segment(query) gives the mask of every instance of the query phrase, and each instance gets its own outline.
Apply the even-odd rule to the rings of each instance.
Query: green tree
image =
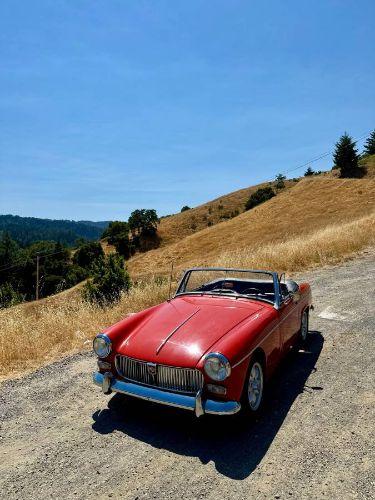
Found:
[[[358,166],[358,151],[355,146],[355,143],[351,137],[345,132],[340,138],[338,142],[336,143],[334,152],[333,157],[334,166],[340,170],[340,177],[345,178],[357,177],[359,169]]]
[[[101,306],[106,306],[119,301],[122,293],[129,291],[131,285],[131,281],[128,273],[124,266],[124,261],[122,257],[111,253],[106,259],[97,261],[92,272],[92,279],[88,281],[84,287],[83,292],[84,299],[92,303],[95,303]]]
[[[314,170],[310,167],[308,167],[304,174],[305,177],[306,175],[306,177],[315,175],[315,174]]]
[[[264,188],[260,188],[250,195],[249,199],[247,201],[245,206],[245,210],[249,210],[262,203],[270,199],[275,196],[275,193],[271,187],[266,187]]]
[[[370,135],[367,139],[364,146],[364,154],[367,155],[374,155],[375,153],[375,130],[373,131],[372,131]]]
[[[137,234],[146,233],[150,234],[152,233],[156,233],[157,229],[157,225],[159,221],[156,210],[152,209],[140,209],[132,212],[129,218],[128,223],[131,231],[133,235]]]
[[[181,213],[187,211],[191,209],[189,206],[186,205],[181,208]]]
[[[129,225],[127,222],[119,221],[112,221],[103,233],[101,238],[103,238],[107,237],[110,244],[115,244],[116,240],[117,237],[121,235],[128,234],[129,232]]]
[[[12,306],[17,304],[23,301],[24,297],[18,291],[14,289],[11,283],[6,282],[0,286],[0,309],[3,308]]]
[[[279,190],[284,188],[285,186],[285,182],[286,178],[287,177],[280,173],[275,178],[275,188]]]
[[[96,260],[104,258],[104,252],[102,247],[99,242],[91,241],[92,242],[87,242],[81,245],[74,254],[73,259],[73,263],[87,270],[91,268],[93,264]]]
[[[157,232],[157,225],[159,221],[156,211],[153,209],[142,209],[133,211],[130,216],[128,221],[132,236],[131,244],[132,250],[146,251],[159,246],[160,242]]]
[[[114,243],[117,253],[122,256],[126,260],[128,260],[134,252],[134,245],[132,241],[130,239],[128,234],[120,234],[116,239],[115,243]]]
[[[13,265],[17,260],[20,256],[21,250],[18,244],[13,240],[8,232],[1,233],[0,244],[0,266],[3,267]]]

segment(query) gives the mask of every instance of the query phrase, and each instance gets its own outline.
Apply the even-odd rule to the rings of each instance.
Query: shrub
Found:
[[[186,205],[181,208],[181,212],[183,212],[187,211],[191,209],[189,206]]]
[[[24,298],[19,292],[14,289],[10,282],[6,282],[0,286],[0,309],[3,308],[12,306],[17,304],[23,302]]]
[[[256,192],[252,193],[245,205],[245,210],[249,210],[262,203],[270,199],[275,196],[275,193],[271,187],[267,187],[263,188],[259,188]]]
[[[308,167],[304,174],[305,177],[312,176],[315,174],[314,170],[310,167]]]
[[[123,292],[129,291],[131,284],[130,278],[128,273],[124,266],[124,261],[122,257],[111,253],[107,258],[96,262],[92,271],[92,278],[84,287],[83,292],[83,296],[86,301],[97,304],[103,307],[119,301]]]

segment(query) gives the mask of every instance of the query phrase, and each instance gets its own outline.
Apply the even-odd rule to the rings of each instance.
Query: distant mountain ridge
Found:
[[[74,245],[77,239],[82,238],[90,240],[94,240],[99,239],[104,230],[108,225],[110,221],[100,221],[96,222],[92,221],[55,220],[30,217],[24,217],[8,214],[4,215],[0,215],[0,232],[8,232],[14,240],[23,246],[28,245],[36,241],[45,240],[60,242],[67,245]]]

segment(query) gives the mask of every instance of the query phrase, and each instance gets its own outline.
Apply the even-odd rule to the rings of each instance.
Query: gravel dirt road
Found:
[[[315,308],[310,324],[311,335],[307,349],[289,356],[270,387],[263,416],[256,422],[239,421],[236,417],[204,417],[196,421],[190,413],[118,396],[105,396],[91,383],[91,373],[95,367],[95,357],[87,353],[66,358],[20,379],[3,382],[0,388],[0,497],[5,498],[158,498],[278,498],[282,499],[327,498],[374,498],[374,332],[375,263],[373,250],[340,267],[317,270],[303,275],[312,283]]]

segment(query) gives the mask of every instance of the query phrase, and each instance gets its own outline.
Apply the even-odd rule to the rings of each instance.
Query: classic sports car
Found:
[[[98,357],[98,370],[93,377],[95,383],[100,386],[105,394],[115,391],[139,398],[194,411],[197,417],[205,414],[233,414],[241,410],[255,415],[262,405],[265,382],[272,374],[282,358],[292,347],[306,340],[308,332],[309,310],[311,306],[311,288],[306,282],[299,285],[293,281],[280,279],[276,272],[215,268],[196,268],[186,271],[173,298],[163,303],[128,317],[96,336],[93,343],[94,350]]]

